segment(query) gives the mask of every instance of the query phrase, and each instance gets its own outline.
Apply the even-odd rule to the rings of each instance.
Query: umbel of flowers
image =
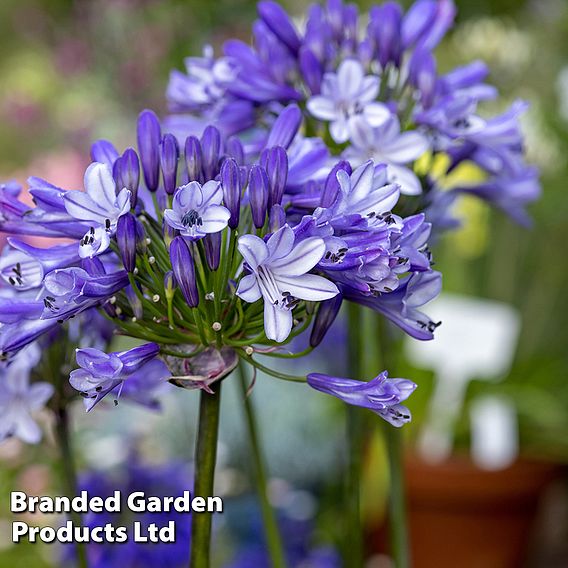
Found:
[[[186,59],[186,73],[173,72],[167,92],[172,114],[161,122],[151,110],[141,112],[137,126],[137,147],[120,152],[107,140],[95,142],[82,188],[65,190],[34,176],[28,180],[33,207],[21,199],[22,188],[11,182],[0,187],[0,229],[11,236],[0,257],[0,349],[5,380],[0,383],[0,436],[14,435],[36,442],[40,434],[30,415],[52,394],[49,384],[17,379],[16,366],[25,365],[27,378],[38,362],[27,354],[55,333],[69,334],[76,325],[102,315],[115,332],[141,339],[141,345],[125,352],[106,353],[107,342],[82,340],[89,326],[81,325],[71,383],[90,410],[105,397],[126,398],[154,407],[158,388],[167,381],[184,388],[201,390],[195,493],[211,495],[221,383],[241,363],[286,380],[298,380],[353,405],[370,409],[396,427],[410,421],[410,411],[401,404],[416,388],[410,380],[389,378],[385,371],[367,383],[355,372],[351,379],[312,373],[305,378],[285,374],[277,366],[278,358],[303,355],[318,347],[344,302],[370,308],[418,340],[431,340],[438,325],[420,310],[441,291],[441,275],[432,269],[429,236],[456,225],[451,206],[465,193],[487,200],[523,223],[528,219],[525,208],[540,192],[537,170],[526,164],[518,118],[526,105],[518,101],[502,115],[482,119],[478,108],[498,93],[485,80],[489,70],[478,61],[442,74],[432,52],[453,23],[456,10],[451,0],[418,0],[406,13],[393,1],[371,8],[366,27],[359,20],[356,6],[331,0],[311,6],[301,30],[277,3],[260,1],[251,44],[229,39],[217,59],[207,47],[203,57]],[[192,566],[207,566],[210,522],[206,515],[193,515]],[[474,182],[451,182],[463,164],[474,165],[478,172]],[[307,348],[290,354],[291,340],[305,333]],[[50,237],[52,246],[31,246],[29,236]]]

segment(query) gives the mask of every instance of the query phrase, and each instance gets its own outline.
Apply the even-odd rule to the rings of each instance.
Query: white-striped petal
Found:
[[[293,320],[292,312],[290,310],[282,309],[268,302],[264,302],[264,327],[267,338],[280,343],[284,341],[289,335],[292,328]]]
[[[260,299],[261,295],[260,287],[259,287],[256,276],[254,274],[250,274],[245,276],[240,280],[238,288],[236,293],[240,298],[249,303],[253,303]]]
[[[260,238],[253,235],[244,235],[239,238],[238,245],[238,249],[245,261],[253,270],[257,269],[259,265],[264,263],[269,256],[267,244]]]
[[[325,244],[322,238],[312,237],[302,241],[296,245],[291,253],[287,256],[276,261],[270,263],[270,268],[274,275],[297,276],[307,273],[319,262],[325,253]]]
[[[288,292],[293,296],[302,300],[315,301],[320,301],[332,298],[339,293],[337,286],[332,282],[321,276],[310,274],[303,274],[305,275],[291,277],[278,275],[274,277],[283,292]]]

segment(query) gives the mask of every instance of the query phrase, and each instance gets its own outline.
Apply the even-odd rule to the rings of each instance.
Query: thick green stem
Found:
[[[214,478],[217,450],[220,404],[220,390],[221,384],[217,383],[214,395],[202,390],[200,396],[199,423],[195,456],[195,469],[194,496],[209,497],[213,495],[214,487]],[[192,518],[190,568],[210,568],[210,550],[212,513],[208,512],[193,513]]]
[[[267,493],[267,478],[266,469],[259,440],[257,424],[253,406],[247,391],[246,379],[242,361],[241,360],[238,370],[243,396],[246,419],[253,457],[256,485],[258,496],[260,503],[267,546],[273,568],[285,568],[286,564],[285,556],[276,518],[274,511],[269,501]]]
[[[64,400],[60,397],[58,408],[56,410],[56,433],[61,459],[61,467],[63,479],[63,487],[65,494],[71,498],[78,495],[78,488],[76,470],[71,441],[69,418],[66,406]],[[77,542],[75,544],[77,555],[77,565],[81,568],[88,568],[87,554],[85,543]],[[82,521],[81,514],[76,512],[71,512],[70,515],[74,526],[82,527]]]
[[[387,446],[389,461],[390,484],[389,501],[389,532],[391,547],[391,553],[395,568],[410,568],[410,561],[409,544],[406,519],[406,508],[404,486],[402,432],[394,428],[389,424],[385,424]]]
[[[362,409],[354,406],[347,406],[347,435],[349,458],[346,485],[347,511],[344,550],[345,561],[348,568],[360,568],[363,564],[363,535],[360,506],[360,484],[362,472],[362,463],[365,431],[363,422]],[[362,380],[362,331],[361,308],[355,304],[349,304],[348,309],[349,335],[348,348],[349,376],[355,379]]]

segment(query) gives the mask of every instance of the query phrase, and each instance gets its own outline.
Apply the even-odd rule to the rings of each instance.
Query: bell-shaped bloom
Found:
[[[153,342],[126,351],[107,354],[97,349],[89,348],[76,350],[76,360],[80,368],[70,372],[70,384],[84,396],[86,411],[90,410],[110,393],[114,393],[117,399],[121,396],[147,406],[155,407],[157,403],[155,396],[156,391],[171,374],[164,362],[157,358],[159,351],[159,346]]]
[[[401,133],[398,118],[393,115],[380,126],[373,128],[364,120],[357,118],[353,121],[353,126],[351,138],[352,144],[344,153],[344,157],[358,164],[372,158],[376,164],[387,164],[387,178],[390,183],[396,183],[400,185],[401,193],[409,195],[419,195],[422,191],[420,180],[408,165],[427,151],[430,145],[427,138],[419,132],[414,131]]]
[[[238,249],[245,261],[245,268],[248,273],[240,281],[236,294],[245,301],[252,303],[262,298],[264,302],[264,325],[267,338],[282,343],[291,332],[293,322],[292,311],[298,300],[321,301],[334,297],[339,291],[333,282],[314,274],[307,274],[318,264],[325,252],[324,240],[316,237],[308,238],[296,243],[294,231],[286,224],[266,241],[253,235],[245,235],[239,238]]]
[[[171,241],[169,252],[174,276],[189,307],[196,307],[199,303],[199,296],[195,272],[194,262],[188,245],[183,237],[176,237]]]
[[[164,210],[164,217],[169,225],[191,240],[199,240],[207,234],[222,231],[227,225],[231,215],[228,209],[221,205],[223,198],[223,191],[219,182],[211,180],[202,186],[199,182],[193,181],[186,185],[180,187],[175,193],[172,208]]]
[[[42,319],[50,319],[65,320],[91,307],[99,305],[128,285],[128,276],[126,271],[120,271],[110,274],[94,275],[79,267],[72,267],[67,269],[54,270],[45,276],[39,298],[44,304]]]
[[[396,378],[388,378],[387,372],[383,371],[380,375],[368,382],[316,373],[309,374],[307,378],[308,384],[314,389],[336,397],[348,404],[365,408],[373,411],[395,427],[400,427],[411,420],[411,412],[400,403],[408,398],[416,388],[416,384],[406,379]]]
[[[357,116],[361,116],[370,127],[377,127],[389,118],[390,112],[386,106],[376,101],[379,91],[379,77],[371,75],[365,76],[363,67],[359,61],[348,59],[341,63],[336,73],[326,73],[323,78],[321,88],[321,94],[313,96],[307,101],[307,110],[316,118],[330,122],[330,133],[335,142],[342,143],[348,140],[352,132],[353,119]]]
[[[93,256],[104,252],[109,246],[111,237],[115,232],[118,219],[130,210],[130,191],[124,187],[116,194],[116,185],[110,169],[103,163],[93,163],[87,168],[84,178],[85,192],[77,191],[69,191],[64,194],[65,206],[67,211],[73,218],[91,223],[91,227],[80,242],[80,254],[82,258]]]
[[[16,437],[27,443],[34,444],[39,442],[41,438],[41,429],[33,418],[33,413],[42,409],[53,394],[54,390],[53,386],[46,382],[35,382],[30,385],[30,370],[38,361],[39,355],[33,345],[18,354],[13,361],[0,370],[0,441],[12,436]]]
[[[137,138],[139,154],[146,187],[152,192],[156,191],[159,185],[160,163],[160,153],[161,129],[158,117],[152,110],[144,110],[139,115],[137,127]]]

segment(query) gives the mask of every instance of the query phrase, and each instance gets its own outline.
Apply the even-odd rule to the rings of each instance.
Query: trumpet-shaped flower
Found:
[[[336,397],[348,404],[370,409],[394,426],[400,427],[411,420],[411,412],[400,403],[409,397],[416,388],[416,384],[406,379],[396,378],[390,379],[385,370],[375,378],[368,382],[313,373],[307,376],[308,384],[314,389]]]
[[[270,237],[267,242],[253,235],[245,235],[239,238],[238,248],[245,261],[245,268],[249,273],[242,278],[237,289],[237,295],[245,301],[253,303],[263,297],[264,303],[264,325],[267,338],[280,342],[284,341],[290,333],[293,324],[292,311],[298,300],[320,301],[334,297],[339,292],[335,284],[320,276],[308,273],[318,264],[325,252],[325,244],[322,238],[312,237],[296,243],[293,230],[286,224]]]
[[[192,240],[199,240],[207,234],[222,231],[227,225],[231,215],[228,209],[221,205],[223,198],[223,191],[221,186],[218,182],[211,180],[201,186],[200,182],[194,181],[179,188],[174,195],[173,208],[164,210],[164,218],[171,227],[180,231],[181,235]]]

